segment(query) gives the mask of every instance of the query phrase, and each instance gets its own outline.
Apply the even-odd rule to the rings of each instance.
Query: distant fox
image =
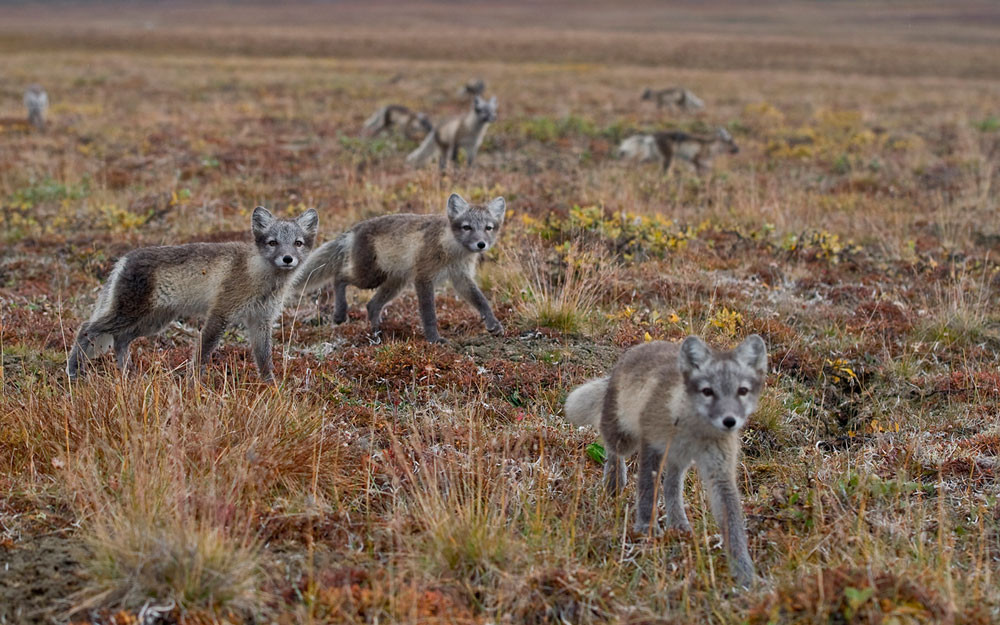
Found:
[[[34,84],[29,86],[25,92],[23,100],[24,104],[28,111],[28,122],[38,130],[44,130],[45,126],[45,113],[48,107],[48,97],[46,92],[40,85]]]
[[[708,487],[712,511],[724,537],[733,576],[744,586],[754,581],[754,568],[748,552],[745,524],[736,478],[741,430],[757,407],[767,371],[766,345],[758,335],[751,335],[732,351],[722,352],[710,348],[697,336],[689,336],[680,344],[658,341],[641,344],[627,351],[607,377],[593,380],[573,390],[565,402],[565,415],[573,424],[598,426],[608,448],[604,475],[606,488],[613,494],[620,493],[626,482],[625,458],[639,451],[637,503],[634,531],[645,534],[655,520],[657,480],[660,476],[669,528],[690,532],[682,500],[684,478],[692,462],[697,465],[699,476]]]
[[[654,100],[657,104],[657,108],[663,108],[669,106],[688,112],[694,112],[704,109],[705,106],[703,101],[690,91],[685,88],[677,86],[659,90],[655,90],[648,88],[642,93],[642,100]]]
[[[350,285],[361,288],[378,290],[366,306],[372,334],[379,336],[383,309],[410,281],[415,285],[425,338],[431,342],[440,342],[434,300],[434,284],[447,277],[458,293],[478,310],[490,334],[500,335],[504,330],[474,279],[479,255],[494,245],[505,215],[505,199],[499,196],[484,206],[470,205],[457,193],[448,198],[446,215],[401,214],[376,217],[359,223],[333,240],[320,246],[295,276],[294,289],[312,290],[332,281],[335,295],[334,323],[343,323],[347,318],[346,286]]]
[[[129,344],[138,337],[155,335],[174,319],[183,316],[208,316],[202,329],[200,347],[194,351],[194,363],[203,370],[227,326],[237,322],[246,326],[259,373],[264,380],[273,381],[271,326],[280,313],[287,286],[294,271],[308,255],[314,243],[318,222],[317,211],[310,209],[294,220],[278,220],[263,207],[257,207],[252,214],[253,242],[193,243],[184,245],[141,248],[128,253],[117,262],[99,295],[92,316],[80,328],[67,363],[67,373],[73,380],[83,372],[85,358],[93,358],[113,345],[118,367],[124,371],[127,364]]]
[[[409,138],[417,138],[422,137],[433,130],[433,126],[427,116],[423,113],[413,111],[405,106],[397,105],[387,105],[375,112],[364,124],[364,130],[372,137],[396,127],[400,128]]]
[[[459,96],[480,96],[484,93],[486,85],[482,78],[471,80],[464,85],[459,91]]]
[[[661,160],[664,171],[668,171],[674,157],[690,163],[700,175],[706,173],[711,169],[712,161],[717,154],[724,153],[738,154],[739,149],[729,132],[720,126],[714,134],[698,134],[675,131],[667,131],[650,134],[634,135],[627,138],[621,143],[617,151],[618,157],[641,161]]]
[[[459,147],[466,151],[468,165],[472,166],[489,124],[497,120],[497,100],[495,96],[488,101],[477,95],[473,99],[471,110],[464,115],[451,118],[440,125],[424,139],[421,145],[408,156],[406,160],[419,166],[424,164],[433,154],[436,148],[439,155],[439,167],[443,172],[449,160],[457,161]]]

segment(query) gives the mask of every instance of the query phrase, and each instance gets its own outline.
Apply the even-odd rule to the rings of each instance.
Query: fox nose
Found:
[[[477,243],[477,247],[482,250],[486,248],[486,244],[484,241],[480,241]]]
[[[291,255],[285,255],[282,259],[285,264],[289,265],[293,263],[294,259]]]
[[[725,427],[729,429],[733,428],[736,424],[736,420],[733,416],[728,416],[723,419],[722,423]]]

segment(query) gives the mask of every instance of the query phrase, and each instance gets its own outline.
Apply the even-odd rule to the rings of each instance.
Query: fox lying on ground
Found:
[[[704,109],[704,102],[689,90],[682,87],[671,87],[666,89],[656,90],[647,88],[643,93],[642,100],[654,100],[657,104],[657,108],[663,108],[668,106],[675,107],[680,110],[688,112],[698,111]]]
[[[264,207],[256,207],[252,216],[253,242],[193,243],[184,245],[141,248],[128,253],[118,261],[98,297],[92,316],[81,326],[67,363],[67,374],[74,379],[82,373],[86,359],[93,358],[113,345],[118,367],[123,370],[127,367],[129,344],[137,338],[156,334],[172,321],[180,316],[207,316],[193,361],[202,370],[228,326],[238,322],[246,326],[259,373],[264,380],[273,381],[271,326],[280,313],[287,286],[294,271],[307,256],[313,245],[318,223],[317,211],[310,209],[294,220],[277,220]]]
[[[488,101],[477,95],[473,99],[471,110],[464,115],[451,118],[435,128],[424,140],[419,147],[407,156],[407,161],[419,166],[424,164],[434,153],[436,148],[439,155],[439,169],[443,171],[446,167],[449,160],[457,162],[459,148],[465,149],[468,167],[473,165],[479,148],[483,140],[488,125],[497,120],[497,100],[495,96]]]
[[[294,276],[295,290],[308,291],[332,282],[335,295],[334,323],[343,323],[347,318],[346,286],[350,285],[367,289],[377,289],[366,307],[373,337],[379,336],[383,308],[411,281],[415,286],[425,338],[431,342],[440,342],[434,299],[434,283],[448,277],[458,293],[478,310],[490,334],[501,335],[503,328],[475,281],[476,266],[481,254],[494,245],[505,214],[505,199],[499,196],[484,206],[469,205],[458,193],[448,198],[446,215],[397,214],[373,218],[359,223],[333,240],[320,246]]]
[[[666,522],[670,528],[691,532],[682,499],[685,474],[693,462],[708,489],[712,511],[726,543],[731,571],[739,583],[747,586],[755,579],[754,567],[749,555],[744,518],[736,478],[741,432],[750,414],[756,410],[767,371],[766,345],[758,335],[751,335],[732,351],[715,351],[699,338],[691,335],[680,344],[658,341],[641,344],[626,351],[609,376],[590,381],[574,389],[565,400],[565,415],[574,424],[598,426],[608,449],[604,476],[606,489],[613,494],[620,493],[626,482],[625,458],[638,451],[638,484],[634,532],[647,533],[655,522],[656,494],[659,489],[666,504]]]
[[[364,123],[364,129],[369,135],[374,136],[396,127],[401,129],[409,138],[420,138],[433,130],[433,126],[427,116],[423,113],[413,111],[406,107],[399,105],[389,105],[379,109]]]

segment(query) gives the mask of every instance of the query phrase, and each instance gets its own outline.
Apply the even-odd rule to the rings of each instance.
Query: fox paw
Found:
[[[496,336],[501,336],[504,332],[504,328],[502,324],[498,321],[491,325],[489,324],[486,325],[486,329],[491,335]]]

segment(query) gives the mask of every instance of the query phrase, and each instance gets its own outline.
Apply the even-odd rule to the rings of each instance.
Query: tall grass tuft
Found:
[[[569,334],[580,334],[593,330],[598,320],[597,307],[614,273],[614,268],[607,256],[595,250],[585,250],[574,244],[569,244],[564,253],[554,258],[546,258],[538,248],[532,248],[520,259],[524,277],[521,300],[516,308],[524,322],[536,326],[550,328]]]

